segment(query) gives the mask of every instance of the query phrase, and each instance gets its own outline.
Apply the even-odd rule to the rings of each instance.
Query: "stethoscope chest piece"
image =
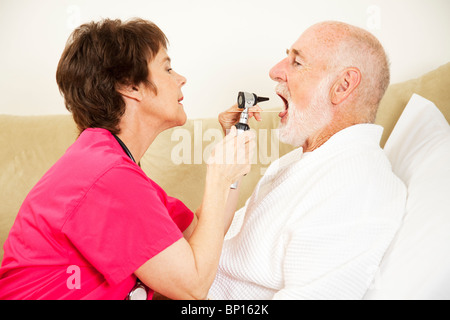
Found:
[[[144,285],[139,281],[138,280],[135,286],[129,293],[126,299],[127,300],[147,300],[147,291]]]

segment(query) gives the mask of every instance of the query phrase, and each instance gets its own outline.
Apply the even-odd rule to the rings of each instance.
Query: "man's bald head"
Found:
[[[347,68],[354,67],[361,71],[361,82],[355,92],[355,98],[362,104],[370,108],[367,122],[373,122],[375,117],[378,106],[389,84],[390,80],[389,62],[384,49],[378,39],[366,30],[345,23],[332,21],[315,24],[303,33],[302,37],[314,37],[318,47],[318,58],[323,60],[326,66],[328,73],[336,74]]]

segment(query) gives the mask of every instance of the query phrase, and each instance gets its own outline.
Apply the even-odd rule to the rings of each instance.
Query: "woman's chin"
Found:
[[[183,109],[183,113],[180,117],[180,120],[178,125],[176,126],[183,126],[187,121],[187,116],[184,110]]]
[[[170,128],[181,126],[183,126],[187,121],[187,116],[185,112],[184,113],[184,109],[183,111],[177,114]]]

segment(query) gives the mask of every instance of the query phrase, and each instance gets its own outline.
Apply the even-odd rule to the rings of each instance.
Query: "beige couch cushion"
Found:
[[[393,129],[397,121],[414,92],[425,98],[433,102],[440,110],[450,123],[450,62],[424,75],[419,78],[396,84],[390,86],[381,102],[377,116],[376,122],[385,128],[382,138],[381,145],[383,146]]]

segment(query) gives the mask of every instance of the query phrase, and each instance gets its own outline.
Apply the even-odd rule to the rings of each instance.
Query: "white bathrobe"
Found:
[[[361,299],[370,286],[383,256],[401,224],[405,209],[407,191],[405,185],[392,172],[390,164],[379,144],[383,128],[372,124],[359,124],[340,131],[319,148],[304,155],[300,147],[271,164],[244,207],[237,212],[226,238],[216,279],[209,293],[210,299]]]

